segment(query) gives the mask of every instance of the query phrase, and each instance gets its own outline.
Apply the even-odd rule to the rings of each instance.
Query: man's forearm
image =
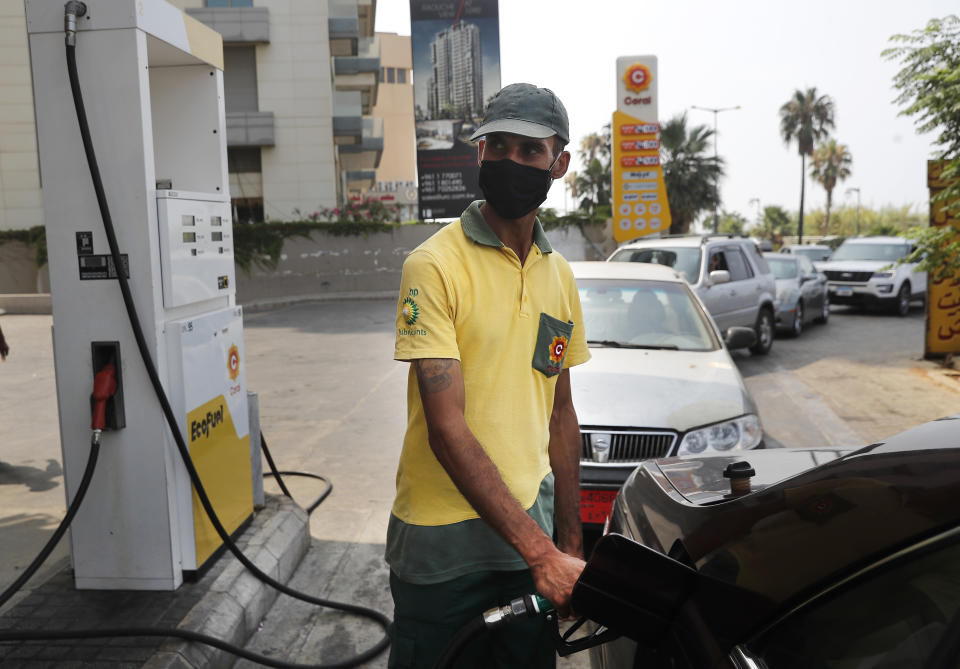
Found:
[[[582,557],[582,531],[579,506],[579,468],[580,434],[578,420],[571,406],[553,417],[551,421],[550,447],[550,459],[555,481],[554,517],[557,529],[557,536],[560,549],[569,554]]]

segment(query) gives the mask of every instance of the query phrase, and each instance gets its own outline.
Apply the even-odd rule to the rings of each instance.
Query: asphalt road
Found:
[[[384,601],[384,568],[374,563],[381,551],[394,490],[395,468],[405,424],[405,389],[408,366],[392,360],[395,301],[351,301],[294,305],[245,315],[248,387],[260,395],[262,428],[280,468],[322,473],[333,481],[334,492],[311,518],[311,532],[317,545],[338,545],[334,577],[352,592],[366,589],[378,605]],[[907,318],[835,308],[826,326],[812,326],[797,340],[777,338],[769,356],[759,358],[738,351],[733,355],[758,406],[769,445],[788,447],[869,443],[928,420],[960,411],[960,391],[929,377],[929,363],[921,362],[924,313],[918,306]],[[65,511],[49,316],[3,316],[2,325],[12,350],[7,362],[0,366],[0,519],[0,584],[10,583],[49,536]],[[318,491],[313,481],[294,479],[289,482],[296,498],[307,505]],[[327,637],[311,633],[302,639],[302,657],[316,656],[311,645]],[[308,567],[316,578],[330,578],[330,567],[315,558]],[[65,541],[54,555],[62,562],[66,555]],[[295,624],[277,612],[276,619]]]

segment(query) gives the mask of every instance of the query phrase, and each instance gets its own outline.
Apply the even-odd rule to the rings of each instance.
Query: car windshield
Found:
[[[794,249],[791,253],[805,256],[812,261],[820,261],[828,259],[830,256],[830,252],[828,249],[808,248],[803,248],[799,249]]]
[[[699,279],[701,260],[701,251],[699,247],[662,247],[658,246],[645,248],[627,248],[618,250],[609,260],[614,261],[641,262],[665,265],[674,268],[691,284],[695,284]]]
[[[907,245],[893,243],[887,244],[875,243],[848,243],[844,242],[832,256],[831,261],[848,261],[852,260],[885,261],[893,262],[905,256],[909,250]]]
[[[614,279],[579,279],[578,286],[583,312],[585,331],[589,346],[597,347],[638,348],[695,351],[715,350],[720,347],[709,322],[684,283]]]
[[[783,258],[767,257],[767,261],[771,269],[773,274],[776,279],[785,279],[796,278],[798,273],[797,261],[792,258]]]

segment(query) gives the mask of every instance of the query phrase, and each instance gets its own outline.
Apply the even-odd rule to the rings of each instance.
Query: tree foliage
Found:
[[[592,133],[582,138],[580,144],[579,157],[583,166],[581,171],[568,173],[565,181],[580,211],[595,214],[598,208],[610,204],[611,194],[611,124],[606,124],[600,133]]]
[[[845,181],[851,174],[852,158],[846,145],[838,144],[835,139],[829,139],[816,147],[813,153],[811,167],[811,176],[825,188],[827,194],[826,213],[821,228],[821,234],[826,235],[829,228],[833,191],[839,181]]]
[[[692,223],[700,213],[719,204],[717,200],[716,182],[724,174],[723,159],[708,154],[713,130],[703,125],[687,128],[686,113],[671,118],[661,129],[661,161],[672,220],[670,234],[683,234],[689,232]]]
[[[723,209],[719,217],[718,232],[722,234],[732,234],[736,236],[743,236],[747,224],[747,218],[738,212],[731,212]]]
[[[898,34],[890,38],[898,45],[883,51],[883,57],[901,62],[902,68],[894,77],[894,86],[900,92],[894,101],[905,106],[900,115],[913,116],[918,132],[937,132],[938,159],[947,162],[941,178],[949,184],[937,197],[948,204],[948,212],[955,218],[960,216],[960,18],[951,15],[941,19],[933,19],[922,29],[915,30],[910,35]],[[909,232],[917,243],[917,251],[904,261],[920,261],[919,269],[928,271],[934,280],[960,274],[960,230],[949,225],[939,228],[917,227]]]
[[[801,191],[798,229],[801,236],[803,231],[803,221],[806,168],[806,157],[813,153],[815,142],[826,139],[830,130],[834,128],[834,103],[828,95],[819,95],[814,87],[803,91],[797,89],[789,100],[780,107],[780,129],[783,140],[788,145],[795,140],[801,157]]]
[[[764,207],[762,221],[749,230],[751,236],[769,240],[775,245],[782,244],[783,237],[795,234],[796,225],[786,210],[779,206],[773,205]]]

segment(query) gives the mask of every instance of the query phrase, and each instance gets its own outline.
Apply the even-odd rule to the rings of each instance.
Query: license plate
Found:
[[[617,492],[616,490],[580,490],[580,510],[582,523],[603,524],[609,515]]]
[[[835,288],[835,290],[837,295],[842,296],[849,296],[853,294],[853,288],[848,286],[839,286]]]

